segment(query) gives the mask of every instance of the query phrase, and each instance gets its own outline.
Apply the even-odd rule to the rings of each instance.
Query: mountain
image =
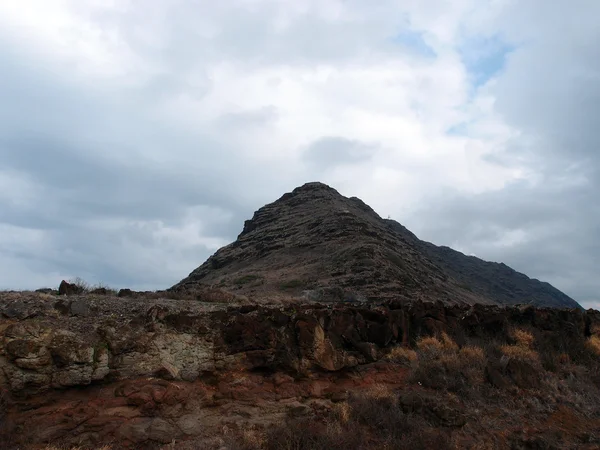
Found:
[[[550,285],[528,277],[503,264],[489,262],[423,241],[397,222],[384,219],[357,197],[347,198],[325,184],[315,182],[305,184],[255,212],[251,220],[247,220],[236,241],[222,248],[170,290],[185,290],[204,285],[215,286],[257,299],[296,298],[323,301],[372,301],[390,299],[419,300],[440,300],[448,304],[529,304],[540,306],[579,308],[578,303]]]

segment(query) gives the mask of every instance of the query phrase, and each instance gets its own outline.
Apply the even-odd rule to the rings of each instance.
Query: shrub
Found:
[[[95,294],[108,295],[117,296],[118,292],[118,290],[110,287],[106,284],[101,282],[95,285],[91,286],[88,286],[88,291],[93,294]]]
[[[526,331],[517,329],[512,332],[512,337],[517,344],[511,345],[504,345],[500,346],[500,350],[504,356],[515,359],[537,363],[540,359],[539,354],[534,350],[532,348],[534,342],[534,338],[532,334]]]
[[[441,340],[436,337],[431,336],[422,338],[417,341],[417,348],[420,354],[430,357],[436,357],[448,352],[454,352],[458,350],[458,346],[446,333],[442,333]]]
[[[403,437],[414,430],[414,424],[413,417],[404,413],[399,405],[397,396],[388,388],[383,385],[376,385],[364,393],[350,396],[348,401],[352,419],[355,422],[376,430],[380,433],[386,442],[390,443],[397,443],[401,441]]]
[[[227,448],[230,450],[252,450],[265,448],[266,441],[266,437],[264,433],[251,429],[242,431],[241,436],[235,439],[227,438]]]
[[[472,346],[466,346],[460,349],[454,341],[444,333],[440,339],[433,337],[426,337],[417,342],[418,356],[414,371],[411,376],[412,381],[433,389],[440,389],[466,393],[470,391],[472,387],[480,385],[484,380],[484,372],[487,360],[483,348]]]
[[[351,415],[352,411],[347,401],[342,403],[338,403],[334,408],[332,413],[334,419],[338,422],[343,424],[347,424],[351,419]]]
[[[484,382],[484,372],[487,362],[486,356],[482,348],[473,346],[467,346],[460,349],[457,360],[459,364],[457,368],[471,385],[477,385]]]
[[[528,348],[517,345],[504,345],[499,348],[504,355],[510,358],[529,361],[534,361],[539,359],[539,355],[535,351]]]
[[[513,337],[517,343],[517,345],[528,348],[531,348],[534,342],[534,337],[531,333],[524,330],[517,329],[513,331]]]
[[[600,336],[596,335],[592,335],[587,341],[586,343],[588,347],[595,355],[600,356]]]
[[[70,280],[69,279],[69,283],[75,285],[80,293],[88,293],[90,289],[90,284],[83,279],[79,277],[76,277]]]
[[[364,450],[377,448],[386,449],[406,448],[417,449],[427,449],[434,448],[441,450],[448,448],[447,439],[443,434],[432,429],[422,416],[404,413],[397,394],[384,385],[375,385],[365,391],[352,394],[347,403],[337,404],[329,416],[325,420],[307,419],[288,419],[286,422],[273,427],[259,439],[252,444],[253,439],[242,436],[238,445],[229,446],[233,450],[247,450],[263,448],[270,450],[344,450],[351,449]]]
[[[389,353],[385,355],[385,359],[391,362],[404,365],[410,365],[417,361],[417,353],[413,350],[409,348],[399,346],[391,349]]]

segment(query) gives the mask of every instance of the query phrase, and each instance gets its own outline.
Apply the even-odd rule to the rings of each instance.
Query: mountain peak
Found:
[[[508,273],[503,265],[468,257],[459,252],[422,241],[397,222],[383,219],[363,201],[355,197],[347,198],[325,183],[311,182],[294,189],[277,200],[258,209],[250,220],[245,221],[243,229],[235,242],[219,250],[172,289],[187,289],[199,285],[214,285],[261,300],[285,297],[292,299],[302,297],[321,301],[350,299],[369,300],[399,299],[441,301],[452,304],[464,303],[511,304],[527,303],[542,306],[559,306],[578,307],[576,302],[551,286],[529,278],[515,271]]]
[[[312,182],[308,182],[294,189],[293,192],[297,192],[319,191],[326,191],[338,193],[335,189],[324,183],[316,181]]]

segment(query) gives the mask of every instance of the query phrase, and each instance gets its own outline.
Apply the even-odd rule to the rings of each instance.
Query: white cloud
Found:
[[[399,2],[244,0],[221,3],[190,0],[107,1],[31,0],[0,3],[0,37],[7,69],[0,93],[12,100],[0,106],[0,156],[8,170],[0,178],[0,185],[22,186],[18,194],[0,196],[0,205],[10,205],[0,220],[27,230],[37,221],[40,227],[75,227],[72,239],[93,229],[99,243],[74,259],[91,275],[108,277],[105,281],[159,287],[175,282],[207,257],[214,247],[234,238],[251,211],[301,183],[319,178],[347,194],[361,197],[383,215],[388,215],[435,238],[446,239],[445,230],[424,226],[415,211],[451,191],[461,199],[512,192],[511,185],[539,186],[559,178],[548,168],[584,161],[597,138],[589,131],[596,106],[586,96],[597,79],[597,26],[582,2],[524,3],[511,0],[438,0]],[[329,137],[353,144],[347,150],[361,155],[317,166],[305,158],[307,149]],[[534,238],[525,223],[516,223],[507,229],[495,223],[486,226],[493,240],[488,248],[517,249]],[[577,164],[561,183],[581,189],[596,189]],[[484,258],[504,255],[452,237],[452,241]],[[64,260],[63,239],[51,233],[57,258]],[[566,7],[581,20],[565,24]],[[121,248],[108,244],[122,234],[127,242]],[[33,193],[47,199],[46,206],[32,204]],[[23,135],[38,139],[23,151]],[[576,147],[577,161],[563,150]],[[53,201],[58,214],[53,215],[47,201]],[[571,114],[581,106],[586,116]],[[498,64],[506,58],[506,67],[498,72]],[[160,277],[161,266],[172,268]],[[52,174],[63,169],[65,179]],[[145,240],[136,242],[135,229]],[[23,158],[25,150],[38,157]],[[556,34],[557,23],[566,31]]]

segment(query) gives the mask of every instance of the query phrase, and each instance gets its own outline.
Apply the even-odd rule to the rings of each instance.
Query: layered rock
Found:
[[[92,445],[105,441],[135,448],[198,436],[228,422],[259,420],[254,412],[261,411],[260,420],[274,420],[290,413],[301,414],[307,407],[306,398],[331,402],[343,397],[345,391],[363,383],[366,375],[390,384],[401,382],[403,371],[385,364],[383,358],[392,346],[412,344],[420,336],[446,332],[459,343],[467,337],[506,339],[511,326],[529,327],[557,348],[575,352],[593,329],[600,329],[600,313],[593,311],[495,307],[480,305],[464,307],[432,303],[383,302],[357,307],[340,304],[306,304],[275,306],[207,304],[194,301],[90,296],[63,298],[40,294],[5,294],[0,302],[0,385],[6,394],[4,438],[19,436],[19,430],[32,430],[26,435],[34,442],[59,442]],[[512,385],[521,374],[492,373],[498,379]]]

